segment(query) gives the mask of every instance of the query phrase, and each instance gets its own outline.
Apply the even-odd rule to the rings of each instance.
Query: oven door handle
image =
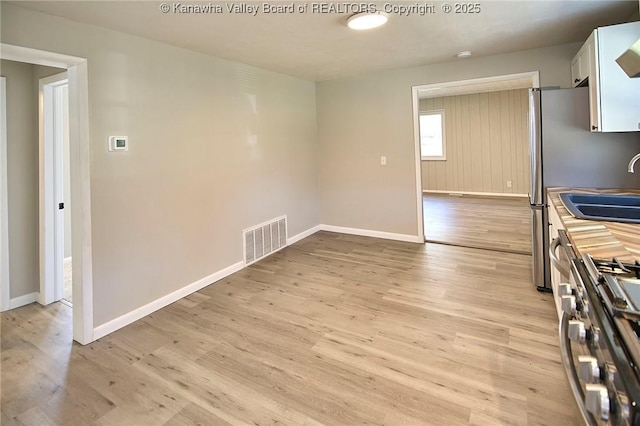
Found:
[[[585,399],[573,361],[573,356],[568,335],[568,326],[570,318],[567,314],[563,312],[560,322],[559,333],[559,338],[562,363],[566,372],[569,384],[585,424],[592,426],[598,426],[591,414],[586,410]]]
[[[552,266],[556,268],[561,274],[568,277],[570,274],[569,270],[561,264],[556,254],[558,247],[562,246],[563,249],[568,250],[569,248],[568,238],[565,235],[563,239],[563,235],[560,233],[565,231],[560,230],[558,237],[554,238],[552,242],[549,247],[549,256]]]

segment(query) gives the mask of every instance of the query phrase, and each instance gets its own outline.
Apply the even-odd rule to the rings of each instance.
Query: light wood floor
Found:
[[[531,214],[527,198],[488,197],[472,196],[452,196],[444,194],[424,194],[423,199],[425,236],[428,241],[471,247],[505,251],[526,254],[531,254]]]
[[[2,314],[1,425],[197,425],[233,424],[352,425],[359,424],[452,425],[574,425],[574,404],[560,363],[556,331],[556,316],[550,295],[537,293],[530,281],[530,257],[520,255],[433,244],[421,245],[320,232],[88,346],[70,345],[70,308],[58,303],[45,308],[35,304]]]

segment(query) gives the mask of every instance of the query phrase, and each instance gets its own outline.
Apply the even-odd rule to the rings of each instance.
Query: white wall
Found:
[[[321,222],[326,224],[412,235],[418,235],[418,219],[416,211],[416,186],[412,102],[412,86],[534,71],[540,71],[541,86],[570,86],[570,61],[582,43],[564,45],[506,54],[368,74],[345,79],[317,83],[318,130],[320,146],[320,188]],[[388,166],[380,166],[380,155],[387,156]]]
[[[8,195],[9,253],[10,298],[15,298],[35,292],[39,290],[38,223],[38,105],[37,93],[34,89],[34,65],[2,60],[0,73],[6,77],[7,93],[7,173]]]
[[[524,89],[465,95],[420,100],[420,111],[445,110],[446,161],[422,161],[422,178],[423,190],[524,194],[528,194],[530,179],[528,117],[528,91]],[[511,181],[511,188],[506,184]]]
[[[92,209],[94,324],[98,326],[242,260],[242,229],[286,213],[289,219],[289,235],[295,235],[318,224],[316,99],[314,83],[218,59],[160,43],[47,15],[2,3],[2,42],[88,58]],[[128,152],[110,153],[106,150],[109,135],[128,135],[130,147]]]

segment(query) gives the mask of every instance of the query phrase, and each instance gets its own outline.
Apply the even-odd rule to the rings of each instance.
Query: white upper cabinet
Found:
[[[594,52],[593,39],[594,37],[592,32],[592,34],[573,59],[571,63],[571,71],[573,86],[576,87],[582,85],[589,76],[591,64],[593,64],[592,56]]]
[[[571,62],[571,73],[574,87],[588,85],[589,89],[591,132],[619,132],[640,131],[640,78],[630,78],[620,67],[615,60],[640,38],[640,21],[623,24],[596,28]]]

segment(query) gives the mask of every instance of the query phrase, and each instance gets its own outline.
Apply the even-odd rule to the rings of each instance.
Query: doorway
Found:
[[[68,78],[67,71],[39,80],[40,142],[40,233],[41,285],[39,302],[44,305],[59,301],[72,307],[72,258],[70,176],[69,115]]]
[[[528,198],[530,171],[528,125],[528,88],[539,87],[538,72],[524,73],[426,85],[413,87],[413,105],[416,152],[417,199],[419,231],[426,241],[461,246],[525,254],[531,254],[530,215]],[[426,130],[425,126],[440,126]]]
[[[68,113],[70,191],[73,201],[71,218],[71,243],[73,277],[72,296],[73,339],[82,344],[88,344],[94,340],[93,311],[91,214],[90,165],[88,76],[86,59],[57,53],[0,43],[0,59],[63,69],[67,70]],[[48,258],[49,264],[44,264],[44,256],[40,265],[40,292],[37,296],[38,301],[47,301],[55,299],[55,287],[45,285],[45,270],[51,271],[55,263]],[[5,282],[6,269],[0,261],[2,282],[0,293],[4,296],[5,292],[10,290],[13,283]],[[2,233],[0,242],[4,244],[6,236]],[[56,207],[52,198],[49,209]],[[44,143],[41,137],[40,149],[44,149]],[[6,304],[3,296],[2,304]]]

